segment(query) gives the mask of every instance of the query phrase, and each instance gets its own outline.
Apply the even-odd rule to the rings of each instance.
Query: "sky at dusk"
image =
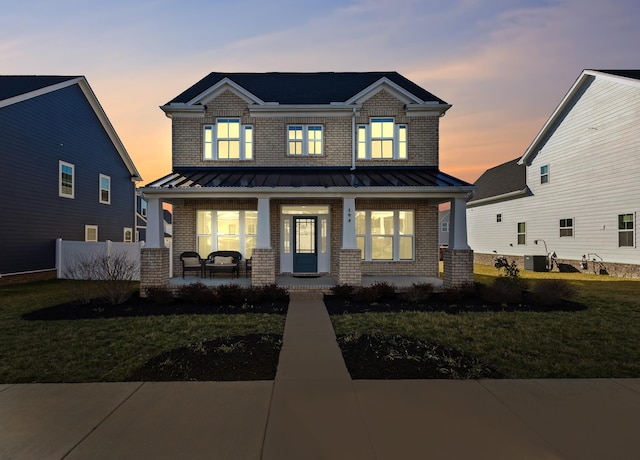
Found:
[[[440,169],[472,183],[484,170],[521,155],[583,69],[640,69],[640,2],[634,0],[334,0],[315,1],[295,0],[208,0],[112,0],[105,2],[77,0],[5,1],[0,14],[0,75],[85,75],[143,178],[143,185],[171,171],[171,122],[158,108],[210,72],[238,72],[396,71],[453,105],[440,124]]]

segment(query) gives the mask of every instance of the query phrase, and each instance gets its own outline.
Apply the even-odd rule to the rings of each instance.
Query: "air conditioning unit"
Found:
[[[547,264],[548,264],[548,260],[547,256],[541,255],[524,255],[524,266],[525,270],[537,272],[544,272],[548,271]]]

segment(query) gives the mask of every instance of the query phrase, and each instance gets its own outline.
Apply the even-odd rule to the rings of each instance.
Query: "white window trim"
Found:
[[[123,242],[133,242],[134,240],[133,229],[129,227],[124,227],[123,230]],[[127,232],[129,232],[131,238],[127,239]]]
[[[203,148],[202,157],[204,161],[250,161],[254,159],[254,134],[252,125],[243,125],[240,118],[227,117],[216,119],[216,124],[208,124],[203,126],[202,136]],[[230,158],[218,158],[217,144],[217,124],[222,121],[231,120],[238,121],[240,128],[239,132],[240,150],[238,159]],[[207,142],[207,136],[206,134],[209,129],[211,132],[211,142]],[[247,153],[247,147],[250,147],[248,156]],[[208,149],[210,152],[210,157],[208,157]]]
[[[297,124],[292,124],[287,126],[286,136],[287,148],[287,155],[293,157],[300,157],[304,156],[315,157],[319,157],[324,156],[324,129],[322,125],[316,124],[305,125]],[[302,134],[302,152],[298,154],[291,153],[290,146],[289,132],[293,128],[301,128]],[[309,131],[317,128],[320,128],[321,137],[320,144],[321,142],[320,153],[309,153]]]
[[[359,124],[357,127],[356,139],[357,137],[357,151],[356,156],[358,160],[388,161],[397,160],[408,160],[409,155],[408,128],[408,124],[396,124],[394,117],[371,117],[368,124]],[[371,158],[371,144],[372,140],[371,133],[371,123],[379,120],[391,120],[394,125],[393,150],[393,154],[391,158]],[[403,156],[401,150],[400,134],[401,130],[405,130],[405,150]],[[360,134],[363,129],[366,137],[365,140],[360,139]],[[364,154],[363,156],[360,150],[364,149]]]
[[[211,212],[211,233],[198,233],[198,226],[196,221],[196,248],[199,248],[199,238],[204,237],[211,237],[211,249],[208,254],[199,254],[203,257],[207,257],[209,253],[214,252],[218,250],[218,237],[226,234],[219,234],[217,231],[217,212],[239,212],[239,233],[237,234],[239,238],[239,251],[245,259],[247,254],[246,241],[247,237],[252,237],[257,238],[257,234],[249,233],[246,232],[246,212],[258,212],[253,210],[245,210],[231,209],[227,210],[215,209],[199,209],[196,213],[196,220],[198,219],[198,212]]]
[[[102,204],[111,204],[111,180],[110,176],[99,174],[99,202]],[[108,196],[108,200],[103,200],[102,195],[103,188],[102,187],[102,183],[103,179],[107,179],[108,181],[108,190],[107,188]]]
[[[59,196],[64,198],[75,199],[75,165],[70,163],[59,160],[58,179],[59,177]],[[71,178],[71,194],[64,193],[62,189],[62,167],[64,166],[70,167],[72,171]]]
[[[545,164],[540,166],[540,183],[541,185],[548,184],[550,181],[550,169],[549,164]],[[546,168],[546,173],[543,173],[543,172],[542,168]],[[546,176],[546,182],[544,179]]]
[[[518,222],[517,225],[517,245],[526,245],[526,229],[527,225],[526,222]],[[524,224],[524,232],[520,232],[519,229],[520,224]],[[520,238],[518,237],[522,234],[524,238],[524,242],[522,243],[519,242]]]
[[[97,242],[98,240],[98,226],[96,225],[85,225],[85,242]],[[95,230],[95,235],[96,235],[95,239],[89,239],[89,234],[87,233],[91,230]]]
[[[365,234],[356,233],[356,237],[364,237],[364,253],[361,260],[368,262],[381,262],[385,263],[394,262],[414,262],[415,258],[416,242],[415,238],[416,234],[415,221],[415,210],[411,209],[387,210],[375,210],[385,212],[393,212],[394,226],[394,233],[385,235],[374,235],[377,236],[392,236],[392,259],[372,259],[372,246],[371,242],[373,236],[371,230],[371,216],[372,210],[360,210],[356,209],[356,212],[365,212]],[[409,212],[413,213],[414,228],[412,234],[400,234],[400,212]],[[411,259],[400,259],[400,241],[401,237],[412,237],[412,255]]]
[[[636,213],[634,212],[630,213],[626,213],[618,214],[618,248],[636,248]],[[620,216],[624,216],[627,215],[632,215],[632,229],[619,229],[619,222]],[[632,243],[631,245],[626,245],[622,246],[619,239],[622,232],[631,233],[631,237]]]
[[[444,233],[448,233],[449,231],[449,222],[448,222],[444,221],[446,222],[441,222],[441,231]]]
[[[567,238],[574,237],[575,233],[575,219],[573,218],[564,218],[559,220],[559,237],[562,238]],[[565,223],[569,220],[571,221],[571,225],[569,226],[562,226],[562,222],[564,219]],[[562,235],[562,230],[569,230],[571,231],[571,235]]]

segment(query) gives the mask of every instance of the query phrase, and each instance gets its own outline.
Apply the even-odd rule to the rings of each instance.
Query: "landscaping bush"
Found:
[[[373,285],[359,288],[353,293],[353,300],[357,302],[366,303],[374,303],[384,299],[389,299],[395,297],[395,287],[385,282],[375,282]]]
[[[224,284],[216,287],[218,298],[218,304],[223,306],[252,304],[257,301],[257,295],[256,291],[250,288],[246,289],[237,284]]]
[[[172,304],[175,300],[175,299],[171,290],[162,286],[157,287],[151,287],[146,289],[147,298],[152,302],[157,304],[166,305]]]
[[[265,301],[270,302],[288,300],[288,291],[280,286],[276,284],[270,284],[258,288],[254,288],[257,292],[260,301]]]
[[[464,300],[473,298],[477,296],[480,290],[480,286],[473,283],[461,285],[459,286],[449,287],[445,289],[441,292],[440,297],[445,303],[456,304]]]
[[[570,300],[575,294],[575,290],[567,281],[559,279],[546,279],[544,280],[538,280],[534,286],[531,294],[533,301],[542,305],[549,306],[558,304],[562,302],[562,300]]]
[[[212,305],[217,303],[218,299],[218,293],[214,290],[206,286],[203,283],[197,282],[190,284],[181,286],[178,291],[178,297],[182,299],[183,301],[194,304],[207,305]]]
[[[426,301],[431,298],[434,289],[432,284],[424,283],[413,283],[411,287],[407,291],[402,292],[401,297],[405,300],[411,303],[421,303]]]
[[[332,287],[331,290],[334,295],[347,299],[351,298],[356,288],[352,285],[344,284],[339,284]]]
[[[489,302],[503,305],[514,304],[518,304],[522,302],[523,294],[523,290],[526,289],[526,282],[518,277],[513,277],[499,276],[493,280],[490,286],[485,288],[483,294],[483,298]]]

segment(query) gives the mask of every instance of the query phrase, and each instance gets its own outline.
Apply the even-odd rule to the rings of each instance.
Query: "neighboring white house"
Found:
[[[449,242],[450,213],[450,210],[439,210],[439,243],[440,247],[448,246]]]
[[[584,70],[520,159],[502,164],[486,171],[475,184],[477,189],[467,208],[468,239],[477,263],[489,263],[496,253],[514,257],[525,265],[535,256],[557,255],[562,269],[574,269],[628,276],[640,276],[640,250],[638,246],[637,227],[640,208],[640,70]]]

